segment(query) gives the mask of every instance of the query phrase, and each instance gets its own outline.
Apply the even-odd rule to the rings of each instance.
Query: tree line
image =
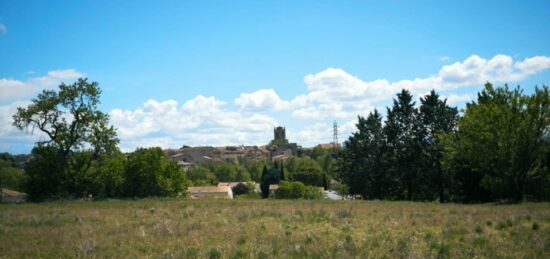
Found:
[[[31,158],[23,165],[8,154],[0,154],[0,185],[27,192],[29,199],[36,201],[53,198],[179,196],[185,196],[189,185],[206,185],[232,181],[260,183],[263,197],[269,196],[269,184],[281,184],[280,197],[318,197],[313,188],[319,187],[328,188],[330,179],[338,179],[342,184],[337,188],[343,193],[359,194],[366,199],[376,199],[467,202],[482,202],[500,200],[518,201],[526,198],[540,200],[550,200],[550,96],[548,87],[535,88],[533,94],[525,94],[519,87],[511,89],[507,86],[495,88],[488,83],[478,96],[461,111],[451,106],[434,91],[420,98],[419,106],[407,90],[401,91],[386,110],[385,119],[377,109],[364,117],[358,116],[357,129],[339,150],[327,150],[319,146],[313,148],[308,156],[288,158],[285,162],[249,161],[226,161],[219,163],[207,163],[184,172],[176,162],[168,160],[166,152],[159,148],[139,148],[133,152],[125,154],[120,151],[115,129],[109,125],[109,116],[98,109],[101,91],[97,83],[80,79],[69,85],[62,83],[57,90],[44,90],[28,106],[19,108],[13,118],[13,125],[22,130],[42,132],[42,137],[32,150]]]
[[[500,200],[519,201],[525,199],[550,200],[550,96],[548,87],[536,87],[533,94],[525,94],[520,87],[511,89],[507,85],[495,88],[488,82],[474,101],[468,103],[461,113],[456,107],[450,107],[434,90],[421,98],[418,106],[409,91],[403,89],[393,101],[393,105],[387,108],[385,120],[379,111],[375,110],[366,117],[358,116],[357,131],[350,136],[337,156],[337,178],[349,186],[350,193],[360,195],[366,199],[376,199],[469,202],[483,202]]]
[[[38,130],[43,135],[32,150],[29,160],[17,167],[13,156],[6,153],[0,154],[0,185],[28,193],[28,200],[37,201],[48,199],[75,198],[98,198],[164,196],[185,196],[189,185],[214,185],[220,182],[236,181],[241,182],[255,181],[263,184],[279,183],[283,169],[265,161],[226,161],[215,163],[208,163],[192,168],[186,172],[174,161],[169,160],[166,153],[158,147],[148,148],[141,148],[126,154],[120,151],[115,129],[109,125],[109,116],[99,110],[101,91],[97,82],[90,82],[82,78],[69,85],[62,83],[57,90],[43,90],[27,107],[19,107],[13,118],[13,125],[21,130],[33,131]],[[300,181],[305,184],[322,186],[327,177],[324,170],[330,170],[326,154],[323,150],[317,149],[313,151],[315,159],[305,158],[291,158],[285,167],[288,175],[287,180]]]

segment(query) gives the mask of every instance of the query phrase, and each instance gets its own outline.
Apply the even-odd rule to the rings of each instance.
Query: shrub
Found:
[[[293,182],[281,181],[278,188],[275,192],[275,198],[280,199],[318,199],[322,198],[322,194],[320,190],[316,187],[312,186],[307,186],[300,182]]]
[[[232,191],[235,196],[241,195],[244,194],[248,194],[250,190],[247,184],[241,183],[238,184],[232,188]]]
[[[535,222],[535,223],[532,224],[532,230],[536,230],[540,229],[540,225],[539,224]]]

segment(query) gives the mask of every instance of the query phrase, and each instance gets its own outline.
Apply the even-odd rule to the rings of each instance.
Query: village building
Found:
[[[275,192],[279,187],[279,185],[277,184],[270,184],[269,187],[269,193],[270,195],[275,193]]]
[[[197,186],[193,187],[189,187],[188,190],[189,194],[190,194],[192,199],[208,198],[219,199],[233,199],[233,193],[231,187],[227,186]]]
[[[1,202],[12,203],[20,203],[25,201],[27,196],[27,194],[16,191],[9,189],[2,188],[1,190],[0,188],[0,195],[1,199],[0,200]]]
[[[166,151],[170,160],[177,161],[184,171],[196,166],[210,161],[215,162],[222,162],[226,161],[239,162],[243,160],[267,160],[276,161],[288,159],[289,157],[296,156],[306,155],[310,152],[310,148],[304,148],[294,143],[290,143],[286,137],[286,130],[283,126],[274,127],[274,138],[268,145],[260,146],[223,146],[219,147],[205,146],[194,147],[184,146],[178,150],[171,149]]]

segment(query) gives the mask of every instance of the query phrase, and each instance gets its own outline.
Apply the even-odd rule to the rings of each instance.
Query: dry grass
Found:
[[[504,258],[550,258],[550,205],[546,203],[514,205],[465,205],[398,202],[324,201],[240,200],[171,200],[148,199],[136,201],[117,201],[0,205],[0,256],[9,258],[30,257],[58,258],[63,257],[95,257],[214,258],[364,258],[368,257],[433,258],[459,257]]]

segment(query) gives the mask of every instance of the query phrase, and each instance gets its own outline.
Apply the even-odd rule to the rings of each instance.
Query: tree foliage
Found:
[[[124,176],[125,180],[124,184],[125,195],[131,197],[164,196],[172,196],[185,195],[187,188],[190,184],[182,169],[173,161],[167,160],[164,151],[158,148],[141,148],[129,155],[126,163]]]
[[[24,187],[24,184],[26,180],[26,175],[23,171],[16,167],[15,160],[9,153],[0,153],[0,188],[6,188],[19,191],[23,191]]]
[[[525,189],[525,184],[528,178],[536,176],[547,170],[546,160],[549,154],[550,118],[550,96],[548,87],[536,88],[532,95],[525,95],[519,87],[511,89],[507,86],[496,88],[488,83],[483,91],[479,93],[477,101],[468,104],[464,115],[459,122],[459,128],[456,139],[455,159],[463,161],[468,165],[468,170],[478,174],[479,185],[492,194],[492,198],[501,198],[513,200],[522,200]]]
[[[478,95],[477,101],[467,104],[464,114],[460,119],[456,108],[451,107],[433,91],[420,99],[420,106],[416,106],[411,94],[404,90],[397,95],[392,107],[388,108],[385,123],[376,109],[365,118],[359,116],[356,130],[345,143],[345,147],[338,155],[338,178],[350,187],[350,194],[361,194],[364,198],[385,199],[394,199],[454,201],[473,202],[499,199],[522,200],[525,193],[535,197],[547,199],[550,192],[548,170],[550,151],[550,97],[548,87],[536,88],[532,95],[524,95],[520,88],[510,89],[506,86],[497,89],[488,83]]]
[[[319,199],[323,197],[322,193],[318,187],[311,186],[307,186],[302,183],[298,181],[290,182],[285,181],[281,181],[278,188],[275,192],[275,198],[280,199]]]

